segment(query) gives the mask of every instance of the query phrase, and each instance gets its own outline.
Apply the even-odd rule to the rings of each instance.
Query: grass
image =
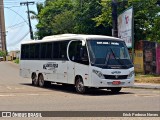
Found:
[[[12,61],[15,61],[13,62],[19,64],[19,58],[16,59]]]
[[[136,74],[135,78],[135,82],[138,83],[151,83],[160,84],[160,75],[156,75],[148,74],[149,75]]]

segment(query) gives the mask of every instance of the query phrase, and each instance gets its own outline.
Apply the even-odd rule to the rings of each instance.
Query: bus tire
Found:
[[[40,74],[38,78],[39,85],[40,87],[44,87],[45,85],[45,83],[44,78],[42,74]]]
[[[85,94],[86,88],[84,85],[83,81],[81,77],[77,77],[79,78],[75,81],[75,86],[77,93],[83,94],[84,92]]]
[[[113,87],[109,89],[111,90],[111,92],[115,94],[119,93],[122,88],[120,87]]]
[[[41,73],[38,78],[39,86],[42,87],[50,87],[51,86],[51,82],[49,81],[45,81],[43,75]]]
[[[37,86],[38,86],[38,81],[36,73],[33,73],[32,76],[32,85]]]

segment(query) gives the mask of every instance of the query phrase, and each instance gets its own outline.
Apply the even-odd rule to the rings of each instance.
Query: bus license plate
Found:
[[[117,85],[121,84],[121,81],[113,81],[112,83],[113,85]]]

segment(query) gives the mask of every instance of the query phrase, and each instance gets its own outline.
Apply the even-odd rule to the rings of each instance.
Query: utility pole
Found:
[[[28,20],[29,24],[30,38],[33,39],[35,39],[33,37],[33,33],[31,23],[30,18],[29,5],[33,5],[34,3],[35,2],[30,2],[26,1],[28,2],[21,2],[20,5],[26,5],[27,7]]]
[[[0,0],[0,50],[5,51],[7,51],[6,42],[6,38],[5,25],[4,11],[4,7],[3,0]]]
[[[112,32],[112,36],[117,37],[118,37],[117,23],[117,0],[112,0],[112,27],[113,25]]]

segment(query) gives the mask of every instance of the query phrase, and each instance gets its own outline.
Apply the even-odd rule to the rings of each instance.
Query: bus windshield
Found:
[[[128,68],[133,67],[133,65],[130,59],[130,58],[127,47],[123,41],[107,40],[98,40],[100,39],[95,40],[91,39],[93,40],[88,40],[87,45],[88,43],[88,48],[90,57],[91,65],[94,66],[112,68],[116,68],[114,69],[121,68]]]

